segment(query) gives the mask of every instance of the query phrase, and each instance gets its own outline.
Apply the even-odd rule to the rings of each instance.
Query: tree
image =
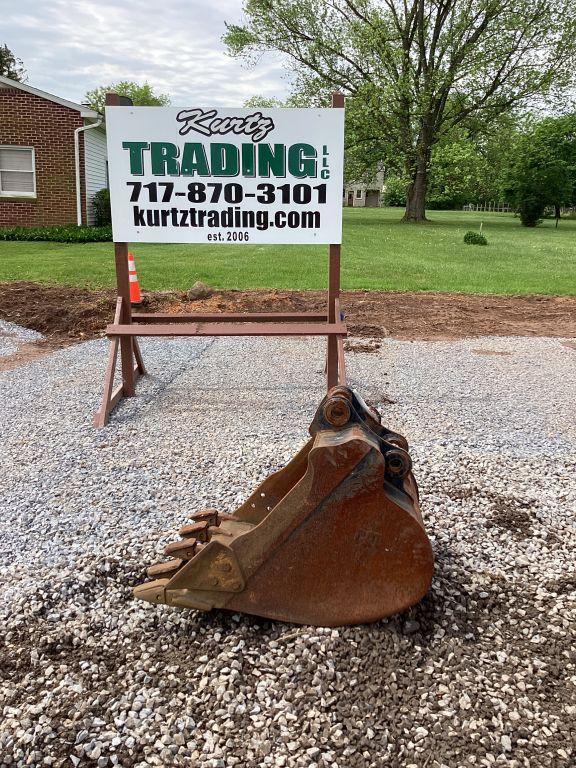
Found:
[[[508,191],[509,197],[517,206],[520,213],[521,223],[525,226],[533,227],[539,223],[546,207],[554,206],[557,224],[560,217],[561,205],[576,205],[576,113],[556,118],[547,118],[532,125],[521,138],[517,145],[509,172],[510,176]]]
[[[255,95],[244,101],[244,108],[288,108],[303,107],[310,106],[306,99],[294,94],[287,97],[286,101],[283,101],[275,97],[267,97],[260,95]]]
[[[19,82],[25,82],[27,78],[26,70],[24,69],[22,60],[16,57],[5,43],[4,45],[0,45],[0,76],[3,76]]]
[[[268,109],[285,107],[285,105],[282,101],[274,97],[267,97],[260,95],[254,95],[245,101],[243,106],[250,109],[255,108],[264,108]]]
[[[517,119],[512,115],[504,115],[494,122],[489,132],[484,131],[482,126],[471,124],[457,126],[451,133],[441,138],[434,147],[432,152],[426,201],[428,208],[452,209],[461,207],[465,204],[486,201],[500,201],[504,199],[504,193],[509,165],[514,152],[515,144],[520,135]]]
[[[151,85],[145,81],[142,85],[132,81],[122,81],[115,84],[99,87],[87,92],[84,98],[84,102],[91,108],[100,113],[104,113],[105,99],[106,93],[110,92],[114,92],[131,99],[134,105],[141,106],[166,106],[170,104],[170,97],[165,94],[159,94],[155,93]]]
[[[571,0],[244,0],[245,25],[228,24],[224,40],[231,54],[248,58],[266,51],[281,52],[294,64],[299,91],[306,90],[320,101],[331,88],[343,91],[356,105],[349,116],[356,120],[352,133],[358,142],[370,147],[370,152],[401,159],[408,182],[405,221],[425,221],[425,201],[431,155],[434,145],[446,134],[467,120],[476,119],[487,125],[498,116],[531,99],[567,87],[576,77],[572,59],[576,51],[576,21]]]

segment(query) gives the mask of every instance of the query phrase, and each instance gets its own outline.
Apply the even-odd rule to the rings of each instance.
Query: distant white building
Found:
[[[384,181],[384,171],[379,171],[372,180],[365,182],[350,182],[345,185],[343,192],[343,205],[346,207],[380,207]]]

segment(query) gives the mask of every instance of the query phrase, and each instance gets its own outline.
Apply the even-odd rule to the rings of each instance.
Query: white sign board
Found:
[[[343,166],[344,109],[221,109],[106,106],[106,119],[113,234],[115,242],[290,243],[341,243]]]

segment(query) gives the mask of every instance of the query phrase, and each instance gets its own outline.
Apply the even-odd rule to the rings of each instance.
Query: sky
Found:
[[[29,85],[75,102],[81,102],[87,90],[121,80],[148,81],[156,91],[170,94],[173,106],[241,106],[246,99],[256,94],[284,99],[289,90],[288,73],[278,55],[266,54],[253,68],[227,55],[221,38],[225,31],[224,21],[239,23],[242,19],[242,0],[73,0],[0,0],[0,44],[6,43],[13,53],[22,60],[27,71]]]

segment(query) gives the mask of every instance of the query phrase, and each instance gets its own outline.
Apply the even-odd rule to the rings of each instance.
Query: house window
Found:
[[[18,196],[35,197],[36,191],[34,148],[28,147],[0,146],[0,196]]]
[[[357,199],[361,199],[362,197],[362,191],[361,189],[357,189],[356,192],[356,197]]]

